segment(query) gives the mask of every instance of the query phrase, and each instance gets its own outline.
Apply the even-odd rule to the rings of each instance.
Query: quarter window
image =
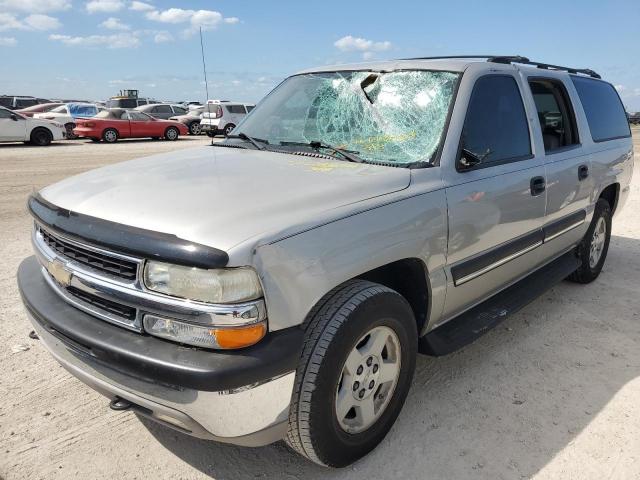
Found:
[[[246,113],[245,108],[243,105],[227,105],[226,107],[229,112],[229,113],[236,114],[244,114]]]
[[[631,134],[625,111],[619,96],[611,84],[598,80],[582,77],[572,76],[572,80],[584,109],[592,138],[596,142],[600,142],[620,138],[629,137]]]
[[[547,79],[531,79],[529,83],[535,104],[543,138],[545,151],[549,152],[579,143],[574,112],[564,86],[558,81]]]
[[[466,117],[462,135],[462,155],[474,157],[483,166],[521,160],[531,157],[531,149],[529,131],[524,107],[518,85],[513,77],[504,75],[488,75],[477,80],[472,93]]]
[[[156,113],[174,113],[169,105],[159,105],[153,108],[155,114]]]

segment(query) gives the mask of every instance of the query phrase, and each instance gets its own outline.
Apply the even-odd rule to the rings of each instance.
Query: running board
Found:
[[[438,327],[419,339],[419,351],[424,354],[434,356],[442,356],[453,352],[463,347],[490,330],[509,316],[518,311],[575,271],[581,264],[574,251],[573,249],[552,262],[534,272],[518,282],[455,318]]]

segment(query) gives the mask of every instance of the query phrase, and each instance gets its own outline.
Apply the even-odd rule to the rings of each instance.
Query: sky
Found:
[[[629,112],[640,110],[640,0],[539,0],[532,2],[513,0],[366,1],[214,0],[0,0],[0,93],[26,95],[104,100],[124,88],[140,89],[141,96],[174,101],[201,101],[206,98],[198,30],[202,26],[210,98],[256,102],[287,76],[305,68],[321,65],[377,59],[466,54],[522,55],[541,62],[594,69],[617,88]]]

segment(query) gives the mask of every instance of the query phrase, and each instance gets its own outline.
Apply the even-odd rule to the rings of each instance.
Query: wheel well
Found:
[[[606,200],[609,204],[611,211],[612,216],[617,206],[620,185],[618,183],[614,183],[605,188],[601,193],[599,198]]]
[[[419,333],[427,321],[429,302],[429,287],[426,268],[424,264],[420,259],[414,258],[409,258],[401,260],[382,266],[358,276],[358,278],[381,284],[398,292],[408,301],[413,311]]]
[[[45,131],[52,135],[52,134],[51,130],[46,127],[42,126],[38,126],[34,128],[33,128],[30,133],[30,136],[39,131]]]

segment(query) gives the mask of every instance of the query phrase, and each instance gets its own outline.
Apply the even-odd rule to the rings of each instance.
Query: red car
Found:
[[[122,138],[142,138],[146,137],[163,138],[173,141],[178,139],[179,135],[188,135],[188,129],[184,124],[173,121],[156,119],[144,113],[136,111],[129,111],[117,108],[100,111],[95,117],[76,120],[76,126],[73,131],[78,137],[85,137],[97,142],[103,140],[108,143],[113,143]]]

